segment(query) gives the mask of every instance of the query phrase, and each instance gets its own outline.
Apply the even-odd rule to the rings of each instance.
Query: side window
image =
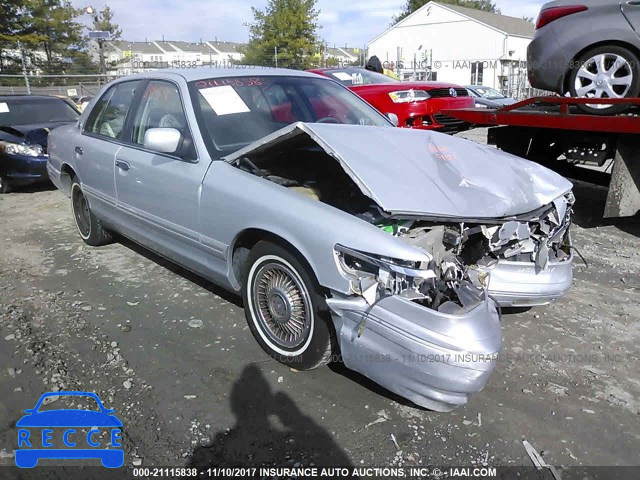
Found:
[[[178,87],[174,84],[167,81],[150,81],[144,93],[133,123],[133,143],[143,145],[146,131],[152,128],[173,128],[181,132],[185,144],[190,142],[189,131],[185,114]]]
[[[122,139],[123,131],[125,121],[138,85],[141,81],[132,81],[117,84],[110,88],[97,102],[89,116],[85,129],[86,131],[112,138]]]

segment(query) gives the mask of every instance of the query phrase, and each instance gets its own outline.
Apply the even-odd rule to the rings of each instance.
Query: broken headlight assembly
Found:
[[[372,305],[385,296],[398,295],[412,301],[416,301],[426,307],[438,310],[441,305],[452,302],[457,305],[464,306],[467,301],[462,302],[459,293],[470,288],[467,283],[464,272],[459,265],[451,263],[436,268],[433,260],[426,262],[419,262],[394,259],[351,249],[340,245],[336,245],[335,252],[338,265],[343,274],[350,282],[352,293],[363,297],[368,304]],[[473,295],[473,304],[481,300],[481,296],[478,292]],[[440,277],[435,271],[441,272]],[[461,284],[465,284],[461,290]]]

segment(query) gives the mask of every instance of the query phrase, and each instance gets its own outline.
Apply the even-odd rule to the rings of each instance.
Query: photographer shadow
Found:
[[[257,467],[265,466],[290,467],[352,467],[350,459],[328,432],[318,425],[311,417],[304,415],[288,395],[282,392],[273,393],[269,385],[258,368],[252,365],[245,368],[240,377],[233,386],[230,400],[232,410],[236,418],[236,424],[230,429],[218,432],[212,440],[210,446],[196,448],[186,466],[200,468],[228,466]]]

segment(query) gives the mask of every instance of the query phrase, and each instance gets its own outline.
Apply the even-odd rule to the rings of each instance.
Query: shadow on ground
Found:
[[[351,461],[347,455],[329,434],[312,419],[301,411],[288,395],[282,392],[274,393],[258,368],[253,365],[246,367],[232,388],[230,397],[231,407],[237,423],[230,429],[218,432],[212,440],[210,446],[200,446],[196,448],[186,466],[201,468],[227,466],[290,466],[351,466]]]
[[[132,250],[138,254],[195,284],[207,290],[211,293],[220,297],[224,300],[237,306],[243,308],[241,297],[230,292],[198,275],[163,257],[127,238],[117,235],[116,239],[120,244]]]

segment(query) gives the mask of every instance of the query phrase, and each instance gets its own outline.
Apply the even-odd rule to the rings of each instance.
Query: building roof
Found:
[[[216,41],[208,41],[209,44],[222,53],[240,53],[240,48],[244,46],[244,44],[234,42]]]
[[[388,28],[369,42],[371,43],[385,35],[385,34],[406,22],[409,18],[413,17],[423,10],[427,9],[433,5],[455,12],[509,35],[513,35],[528,38],[532,38],[535,30],[535,25],[521,18],[513,17],[455,5],[448,4],[444,4],[434,1],[430,1],[396,24]]]
[[[210,50],[205,44],[180,41],[167,40],[166,42],[158,42],[163,49],[165,44],[169,44],[175,48],[185,52],[201,53]]]
[[[441,6],[452,10],[491,26],[507,34],[532,38],[535,30],[535,25],[527,20],[521,18],[513,17],[465,7],[449,4],[441,4],[437,2],[428,2],[435,3]]]
[[[116,41],[109,41],[105,44],[114,47],[122,51],[129,51],[147,54],[162,54],[163,52],[152,42],[138,42]]]

